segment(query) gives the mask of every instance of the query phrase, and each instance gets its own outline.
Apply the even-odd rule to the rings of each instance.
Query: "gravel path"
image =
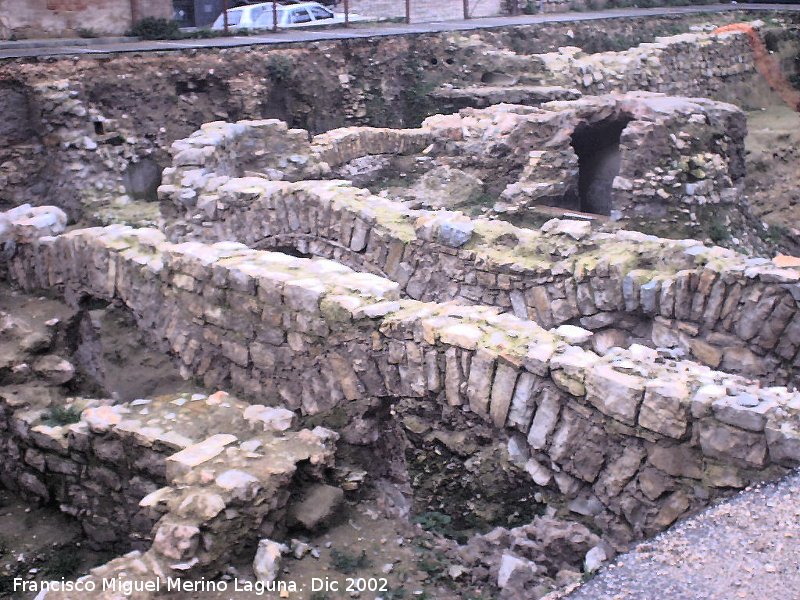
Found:
[[[795,473],[776,483],[756,486],[683,522],[652,540],[641,544],[629,553],[618,557],[615,562],[566,598],[570,600],[732,600],[736,599],[793,600],[800,598],[800,473]]]

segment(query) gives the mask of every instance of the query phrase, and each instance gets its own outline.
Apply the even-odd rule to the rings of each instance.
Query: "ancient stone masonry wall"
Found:
[[[104,115],[83,98],[81,82],[63,79],[38,81],[29,86],[27,94],[17,93],[16,107],[26,116],[19,115],[20,121],[27,121],[30,127],[21,139],[0,149],[4,167],[0,177],[1,194],[0,203],[21,204],[30,199],[41,204],[41,188],[47,188],[49,197],[58,199],[58,204],[74,219],[85,209],[98,210],[119,199],[124,203],[137,199],[154,199],[155,190],[160,180],[160,169],[151,158],[154,148],[151,142],[163,142],[163,132],[152,139],[142,139],[130,133],[121,132],[117,121]],[[157,219],[157,211],[142,209],[140,204],[138,223],[152,225]],[[0,83],[0,99],[4,90],[16,90],[16,85],[4,86]]]
[[[507,434],[525,436],[530,459],[525,467],[537,485],[552,485],[567,497],[569,510],[592,517],[614,540],[623,541],[658,531],[727,488],[739,488],[754,480],[773,477],[800,460],[800,394],[712,370],[689,361],[676,361],[640,345],[610,351],[603,357],[585,348],[592,333],[572,326],[551,331],[493,308],[399,300],[399,284],[325,260],[296,258],[255,250],[233,242],[168,244],[157,230],[111,227],[76,231],[19,245],[10,270],[14,281],[28,289],[61,287],[72,297],[87,295],[124,302],[138,317],[141,326],[166,341],[192,375],[203,377],[207,385],[225,384],[253,398],[274,400],[285,408],[323,415],[333,407],[354,405],[364,398],[419,398],[462,409],[486,420]],[[341,231],[348,228],[329,214],[325,220]]]
[[[172,144],[173,168],[165,170],[164,184],[201,189],[211,176],[239,176],[254,171],[270,179],[295,180],[333,177],[330,170],[361,157],[411,155],[426,163],[429,174],[445,170],[448,178],[460,174],[489,188],[485,195],[496,198],[491,209],[499,214],[526,216],[534,206],[546,205],[609,214],[615,222],[639,230],[656,229],[705,237],[712,224],[724,222],[724,214],[709,208],[718,205],[740,221],[746,211],[737,188],[744,177],[745,116],[735,106],[701,99],[671,98],[655,94],[642,93],[546,103],[539,109],[507,104],[479,110],[466,109],[455,115],[439,115],[428,118],[420,129],[341,128],[316,136],[309,143],[303,130],[289,130],[278,121],[250,121],[207,124],[192,136]],[[601,194],[607,207],[586,206],[580,190],[581,168],[575,140],[584,131],[602,130],[617,125],[619,171],[606,175],[608,188]],[[450,206],[456,206],[465,192],[454,190]],[[422,204],[430,207],[434,202],[421,193]],[[190,188],[184,194],[194,197]]]
[[[165,184],[161,189],[167,236],[173,241],[196,239],[207,241],[238,240],[252,247],[294,248],[305,253],[331,258],[357,269],[382,275],[398,282],[403,294],[415,299],[437,301],[453,300],[496,306],[547,327],[568,323],[596,330],[595,347],[601,352],[612,345],[627,345],[634,341],[682,349],[704,364],[781,383],[791,380],[800,361],[799,273],[793,269],[778,268],[766,259],[749,259],[735,252],[689,240],[672,241],[627,231],[612,233],[593,232],[589,223],[552,221],[539,230],[522,229],[502,222],[468,218],[457,213],[410,210],[403,205],[340,182],[311,181],[292,183],[269,181],[263,177],[227,178],[190,165],[165,171]]]
[[[484,83],[494,84],[502,82],[507,86],[520,85],[556,85],[574,88],[585,94],[597,94],[643,90],[682,96],[697,96],[723,99],[731,90],[730,86],[739,84],[751,78],[756,72],[754,57],[746,35],[740,32],[717,34],[705,32],[659,37],[653,42],[644,43],[626,50],[587,54],[578,47],[566,45],[553,52],[537,54],[520,54],[494,46],[489,42],[466,38],[461,41],[465,55],[470,59],[472,77],[465,78],[465,83],[478,83],[474,77],[481,76]]]
[[[70,408],[83,414],[77,424],[59,425],[48,422],[48,412],[41,406],[15,406],[0,398],[0,482],[34,501],[57,501],[61,509],[79,519],[91,545],[107,550],[134,551],[94,571],[92,576],[109,579],[126,572],[128,578],[150,580],[167,577],[217,575],[227,564],[230,548],[244,540],[267,536],[281,521],[281,510],[290,498],[290,480],[298,467],[310,463],[305,475],[321,477],[323,467],[331,461],[337,433],[320,428],[290,432],[295,415],[287,410],[247,404],[222,392],[208,396],[201,394],[144,399],[113,406],[100,401],[75,400]],[[99,585],[97,597],[114,598]],[[46,596],[73,598],[69,593]]]
[[[562,48],[559,52],[541,55],[542,63],[551,75],[547,77],[555,83],[559,79],[589,94],[607,93],[613,91],[646,90],[683,96],[694,95],[715,98],[731,82],[741,81],[755,73],[755,64],[746,36],[738,34],[715,35],[706,33],[690,33],[658,39],[652,43],[645,43],[626,51],[583,56],[571,48]]]

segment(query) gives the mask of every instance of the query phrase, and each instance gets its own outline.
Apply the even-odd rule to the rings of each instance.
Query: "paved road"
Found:
[[[311,31],[307,30],[296,30],[253,36],[171,41],[122,41],[118,39],[104,40],[55,40],[8,42],[0,43],[0,60],[5,59],[32,57],[93,55],[115,53],[174,51],[203,48],[225,48],[245,46],[296,43],[343,39],[350,39],[469,30],[544,23],[589,21],[602,19],[691,14],[740,10],[771,11],[775,10],[800,12],[800,4],[715,4],[711,5],[641,9],[619,9],[594,12],[533,15],[524,15],[512,17],[498,17],[429,23],[401,24],[359,25],[350,29],[332,28]]]

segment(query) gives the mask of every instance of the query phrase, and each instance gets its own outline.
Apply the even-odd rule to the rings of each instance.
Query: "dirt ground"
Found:
[[[299,600],[334,600],[342,598],[397,600],[489,600],[493,592],[466,585],[460,580],[467,574],[442,550],[441,538],[419,526],[400,519],[382,517],[376,505],[368,502],[347,505],[332,526],[326,532],[309,537],[300,536],[291,538],[309,544],[310,550],[300,560],[289,554],[283,558],[280,580],[288,584],[293,581],[298,591],[283,597]],[[236,581],[241,589],[255,579],[251,564],[256,548],[244,548],[222,579],[228,581],[228,590],[224,592],[181,592],[164,595],[165,600],[252,600],[254,592],[236,591]],[[363,580],[362,586],[373,587],[373,591],[347,592],[348,583],[357,588],[359,579]],[[277,593],[267,597],[279,597]]]
[[[764,109],[747,112],[748,119],[746,192],[756,214],[769,224],[777,228],[778,232],[789,237],[800,250],[800,114],[781,104],[774,104]]]
[[[27,580],[57,580],[63,577],[71,578],[109,560],[110,555],[94,552],[81,544],[83,537],[81,529],[77,522],[54,507],[37,507],[23,501],[0,487],[0,598],[24,599],[26,595],[14,593],[14,579],[19,578]]]

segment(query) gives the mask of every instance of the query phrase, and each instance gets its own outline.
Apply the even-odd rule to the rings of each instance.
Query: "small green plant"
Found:
[[[202,28],[197,30],[190,33],[185,34],[184,38],[201,39],[205,39],[217,37],[225,35],[225,32],[216,31],[209,28]]]
[[[424,530],[429,531],[443,535],[447,535],[450,530],[450,526],[452,522],[452,517],[444,513],[433,511],[429,511],[416,516],[411,520],[415,523],[419,524]]]
[[[0,597],[11,597],[11,594],[16,591],[15,580],[14,575],[0,575]]]
[[[717,220],[712,223],[709,229],[709,238],[715,243],[720,243],[729,240],[731,236],[727,226],[724,222]]]
[[[333,548],[331,555],[332,564],[336,570],[347,575],[355,573],[357,570],[367,568],[372,564],[366,554],[366,550],[362,550],[359,555],[351,554],[345,551],[340,551]]]
[[[55,425],[68,425],[80,421],[82,411],[78,408],[73,406],[68,407],[56,406],[51,409],[50,413],[44,416],[44,420]]]
[[[147,17],[135,23],[129,33],[131,36],[143,38],[144,40],[181,39],[183,36],[176,21],[162,18]]]
[[[292,78],[293,70],[292,62],[288,57],[281,55],[269,56],[266,62],[266,69],[269,79],[276,83],[288,81]]]
[[[786,227],[779,225],[769,225],[768,227],[761,237],[765,241],[774,244],[780,243],[783,238],[787,235],[788,231]]]
[[[91,28],[85,28],[81,27],[76,30],[76,32],[80,38],[84,38],[86,39],[99,37],[98,32]]]
[[[61,548],[55,553],[45,567],[45,573],[54,579],[69,578],[76,574],[80,566],[81,559],[78,553],[70,551],[65,548]]]
[[[444,571],[445,565],[437,560],[424,558],[416,562],[418,568],[422,571],[426,573],[430,576],[435,576],[440,574]]]

